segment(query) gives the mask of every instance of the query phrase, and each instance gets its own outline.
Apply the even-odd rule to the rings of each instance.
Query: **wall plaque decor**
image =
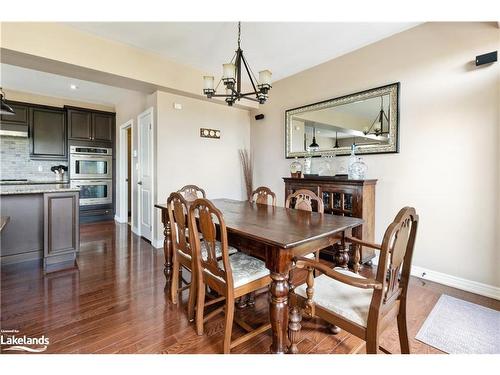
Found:
[[[200,137],[205,138],[207,138],[220,139],[221,131],[216,129],[200,128]]]

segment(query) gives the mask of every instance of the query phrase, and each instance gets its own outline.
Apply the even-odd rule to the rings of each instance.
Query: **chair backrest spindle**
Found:
[[[189,237],[187,216],[189,204],[180,193],[172,192],[167,201],[169,220],[171,224],[172,236],[172,244],[174,252],[178,250],[192,257],[192,250],[190,244]]]

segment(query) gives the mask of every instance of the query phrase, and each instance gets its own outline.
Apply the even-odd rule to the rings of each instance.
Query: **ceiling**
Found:
[[[114,106],[126,97],[135,92],[128,90],[88,81],[80,80],[58,75],[20,67],[6,64],[0,64],[0,85],[6,89],[14,90],[48,96],[63,98],[109,106]],[[76,85],[77,89],[71,89],[70,85]]]
[[[256,75],[260,70],[271,69],[274,81],[284,78],[420,24],[414,22],[360,23],[348,23],[334,22],[330,23],[270,22],[243,22],[242,26],[241,45],[248,62]],[[213,74],[217,77],[222,73],[222,63],[227,62],[231,59],[237,46],[237,22],[80,22],[66,24],[82,31],[152,52],[179,63],[188,65]]]

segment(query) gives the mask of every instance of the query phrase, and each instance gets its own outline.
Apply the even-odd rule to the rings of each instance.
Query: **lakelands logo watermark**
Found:
[[[49,344],[49,339],[43,335],[39,337],[31,337],[24,335],[19,335],[19,330],[5,330],[1,329],[0,332],[0,343],[2,352],[9,351],[23,351],[27,352],[36,353],[44,352],[47,348]]]

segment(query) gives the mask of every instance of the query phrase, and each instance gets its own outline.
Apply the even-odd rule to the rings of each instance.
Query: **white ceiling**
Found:
[[[14,90],[42,95],[68,99],[110,106],[115,105],[134,92],[129,90],[106,85],[93,82],[80,80],[58,75],[6,64],[0,64],[0,85],[6,89]],[[76,91],[69,88],[73,84],[77,86]]]
[[[284,78],[415,26],[419,24],[414,22],[393,23],[349,23],[251,22],[243,22],[242,27],[241,45],[248,62],[256,75],[259,70],[271,69],[274,81]],[[221,22],[82,22],[66,24],[70,26],[86,32],[156,53],[174,61],[191,66],[219,77],[222,72],[222,63],[229,61],[233,55],[237,45],[237,23]]]

